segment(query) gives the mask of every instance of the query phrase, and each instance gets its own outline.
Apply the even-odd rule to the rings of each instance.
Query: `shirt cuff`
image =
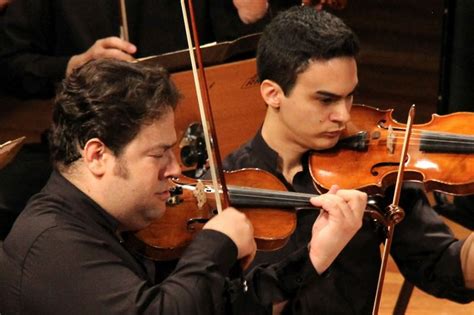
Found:
[[[277,275],[284,290],[290,294],[296,290],[320,277],[328,277],[331,268],[329,268],[323,273],[319,275],[313,265],[312,265],[307,247],[303,247],[292,254],[285,260],[278,264],[276,271]]]
[[[202,257],[208,257],[211,261],[215,263],[219,271],[226,276],[237,261],[238,251],[237,247],[233,241],[228,236],[221,232],[209,229],[206,229],[199,232],[186,250],[186,255],[198,255]]]

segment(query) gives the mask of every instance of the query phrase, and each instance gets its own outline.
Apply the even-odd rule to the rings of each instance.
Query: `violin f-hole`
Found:
[[[399,166],[399,163],[397,162],[381,162],[372,166],[370,170],[371,175],[376,176],[380,175],[378,174],[380,173],[376,170],[377,168],[388,167]]]
[[[397,167],[401,164],[398,162],[381,162],[375,164],[371,167],[370,172],[372,176],[377,176],[380,174],[379,171],[376,170],[379,168],[387,167],[391,167],[396,166]],[[405,158],[404,164],[406,165],[407,164],[409,160],[409,156],[407,155]]]
[[[197,231],[201,230],[203,225],[207,223],[209,220],[209,218],[200,217],[198,218],[191,218],[186,222],[188,231]],[[198,228],[195,226],[199,224],[199,228]]]

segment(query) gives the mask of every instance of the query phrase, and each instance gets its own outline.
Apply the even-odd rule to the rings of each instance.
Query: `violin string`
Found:
[[[459,134],[452,132],[447,132],[433,131],[418,129],[413,129],[412,134],[416,134],[425,133],[433,134],[452,135],[459,135]],[[406,133],[404,128],[397,127],[393,127],[393,131],[396,132]],[[388,130],[388,128],[384,127],[382,127],[383,129]]]
[[[261,207],[267,207],[271,208],[276,207],[282,208],[284,207],[288,208],[309,207],[317,209],[319,207],[314,207],[310,202],[310,198],[318,196],[317,194],[302,193],[298,192],[276,190],[268,189],[229,185],[228,188],[231,200],[240,206]],[[177,184],[175,185],[184,189],[193,191],[197,189],[193,184]],[[204,190],[205,191],[212,194],[214,190],[211,186],[206,186]],[[373,210],[365,210],[366,214],[373,218],[375,214]],[[383,221],[384,217],[379,214],[377,217],[378,220]]]
[[[410,134],[423,134],[438,135],[442,135],[447,137],[452,136],[456,137],[457,136],[473,136],[471,135],[467,135],[450,132],[429,131],[418,129],[413,129],[412,133]],[[405,133],[405,129],[404,128],[394,127],[393,130],[394,133]],[[384,127],[381,128],[388,131],[388,128]]]
[[[418,132],[412,132],[412,136],[413,134],[418,135],[427,135],[435,137],[438,136],[438,137],[455,138],[463,137],[470,138],[474,138],[474,136],[472,135],[468,135],[455,133],[443,132],[422,131],[416,131]],[[406,133],[402,130],[394,130],[394,133],[398,133],[402,134]]]
[[[467,135],[463,135],[451,133],[447,133],[431,132],[422,131],[414,134],[412,131],[412,140],[418,140],[423,141],[426,143],[434,143],[441,144],[439,143],[456,144],[462,144],[467,145],[474,144],[474,136]],[[404,131],[394,131],[393,134],[397,135],[392,139],[403,139]],[[414,137],[413,134],[419,135]],[[368,144],[371,145],[377,145],[375,144]]]
[[[474,144],[474,136],[470,135],[459,134],[446,132],[427,131],[423,130],[416,129],[412,129],[411,138],[414,141],[423,141],[423,143],[427,145],[434,144],[438,146],[443,145],[449,146],[450,145],[459,145],[467,148]],[[392,139],[404,139],[405,129],[396,127],[392,132],[393,136],[394,135]],[[366,139],[366,146],[373,145],[377,146],[381,144],[373,143],[369,143],[370,141]],[[418,146],[418,143],[409,144],[413,146]]]
[[[471,149],[473,147],[472,143],[461,142],[451,141],[446,141],[426,140],[428,141],[423,141],[424,144],[429,146],[430,145],[445,146],[446,148],[451,147],[456,145],[462,147]],[[369,143],[365,146],[379,146],[382,144],[378,143]],[[412,147],[416,147],[421,145],[418,143],[411,143],[407,146]],[[396,138],[399,139],[403,139],[401,138]]]
[[[414,140],[424,141],[422,142],[429,143],[435,143],[442,144],[440,143],[447,144],[455,144],[474,145],[474,140],[450,140],[434,139],[430,139],[419,137],[421,138],[411,138],[412,142]],[[393,139],[403,139],[403,137],[393,137]],[[378,145],[380,144],[372,143],[367,144],[370,145]],[[419,145],[417,144],[410,144],[413,145]]]
[[[412,141],[415,140],[423,141],[425,143],[444,144],[450,144],[469,145],[474,145],[474,141],[454,140],[431,139],[422,138],[411,138]],[[403,137],[395,137],[392,139],[403,139]],[[379,145],[375,143],[374,143],[370,143],[367,145]],[[417,144],[413,143],[409,145],[419,145]]]
[[[260,188],[248,187],[232,185],[228,185],[229,191],[233,196],[238,196],[267,199],[272,199],[288,201],[309,201],[310,198],[317,195],[304,193],[284,191],[268,189]],[[175,184],[183,189],[192,191],[196,190],[196,186],[189,184]],[[215,189],[210,186],[206,186],[204,191],[214,193]],[[223,193],[220,189],[218,193]]]
[[[431,143],[436,144],[449,144],[468,145],[466,146],[474,145],[474,141],[466,141],[460,140],[462,141],[448,140],[431,139],[419,138],[412,138],[411,141],[415,140],[423,141],[423,143],[427,143],[427,144]],[[373,143],[369,143],[366,145],[374,145],[376,146],[381,144]],[[403,139],[403,137],[395,137],[391,139]],[[417,143],[413,143],[409,145],[418,145]],[[382,140],[387,141],[386,139],[382,139]]]
[[[305,201],[309,203],[309,199],[316,195],[302,193],[283,191],[265,189],[255,188],[242,187],[238,186],[229,186],[230,193],[235,196],[239,196],[256,198],[285,201]]]
[[[412,132],[412,135],[411,139],[427,139],[428,137],[432,137],[428,140],[435,139],[437,140],[435,141],[439,141],[443,139],[454,139],[458,141],[468,142],[470,141],[474,142],[474,136],[470,135],[458,134],[454,133],[442,132],[420,131],[416,131],[418,132]],[[394,130],[393,134],[400,134],[404,135],[405,132],[403,131],[398,130]],[[418,135],[422,137],[413,137],[413,135]]]

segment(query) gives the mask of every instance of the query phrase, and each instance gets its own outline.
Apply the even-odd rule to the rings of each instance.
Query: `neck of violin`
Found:
[[[269,207],[288,208],[309,207],[313,207],[309,200],[309,199],[315,195],[310,194],[291,192],[252,188],[233,186],[229,186],[229,192],[230,202],[233,206],[242,207]]]
[[[420,150],[424,152],[452,153],[474,153],[474,136],[462,135],[452,133],[430,132],[422,132],[420,138]]]

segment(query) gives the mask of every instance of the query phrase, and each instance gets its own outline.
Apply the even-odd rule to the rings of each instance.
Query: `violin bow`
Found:
[[[120,4],[120,38],[121,38],[126,41],[129,42],[129,37],[128,26],[127,17],[125,0],[119,0]]]
[[[405,134],[400,160],[392,203],[388,206],[386,211],[391,219],[387,220],[387,234],[384,246],[383,256],[379,273],[376,295],[373,307],[372,315],[377,315],[379,310],[381,297],[387,264],[394,233],[395,224],[399,223],[404,218],[404,211],[398,206],[403,182],[405,165],[407,158],[407,151],[409,144],[413,121],[415,114],[415,105],[413,104],[409,111]]]
[[[19,151],[23,145],[27,137],[23,136],[22,137],[12,140],[8,141],[4,143],[0,143],[0,170],[13,160],[13,159]]]
[[[222,168],[222,164],[218,146],[218,142],[215,130],[214,123],[207,82],[204,69],[199,41],[192,0],[188,0],[188,4],[190,13],[193,36],[195,47],[193,47],[193,43],[191,37],[186,7],[185,0],[181,0],[181,5],[186,34],[195,86],[203,130],[210,169],[211,177],[214,189],[217,210],[220,212],[230,205],[228,192]],[[222,189],[223,203],[221,203],[221,199],[220,192]],[[196,58],[199,66],[199,74],[196,65]],[[200,81],[202,81],[203,87],[201,87]],[[195,59],[194,50],[197,54]]]

